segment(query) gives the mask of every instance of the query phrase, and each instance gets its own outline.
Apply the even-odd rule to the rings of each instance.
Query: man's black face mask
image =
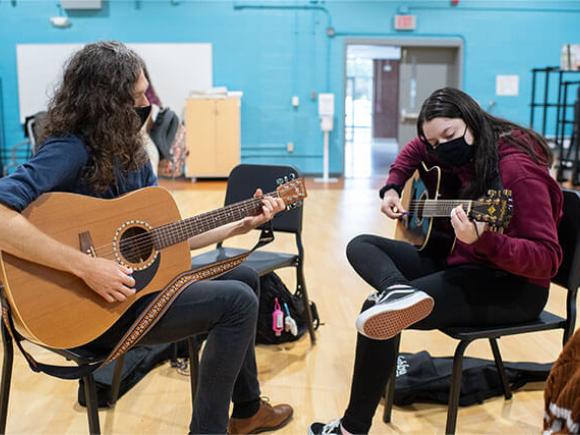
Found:
[[[141,122],[140,125],[139,130],[141,129],[147,120],[151,111],[151,105],[146,106],[134,107],[135,112],[136,112],[139,117]]]

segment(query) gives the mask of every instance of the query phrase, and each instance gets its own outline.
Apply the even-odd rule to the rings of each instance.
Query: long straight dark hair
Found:
[[[423,129],[424,123],[438,117],[453,118],[461,118],[473,133],[475,150],[474,158],[475,176],[470,185],[466,186],[461,193],[464,198],[476,198],[482,196],[493,184],[499,174],[497,142],[501,136],[512,144],[526,153],[536,162],[550,167],[553,162],[553,155],[545,139],[533,130],[523,127],[507,120],[495,117],[484,111],[473,98],[460,90],[454,88],[446,87],[435,91],[423,103],[417,122],[417,130],[419,138],[425,143],[427,142]],[[520,135],[511,134],[518,130],[524,133]],[[539,145],[542,155],[538,155],[538,148],[535,144]]]

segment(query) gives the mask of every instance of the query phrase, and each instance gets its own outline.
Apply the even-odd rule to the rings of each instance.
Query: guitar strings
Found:
[[[203,229],[207,228],[211,229],[211,223],[218,219],[226,218],[235,213],[250,207],[254,207],[261,202],[261,198],[252,198],[223,208],[208,212],[173,223],[165,224],[150,231],[123,239],[121,242],[124,253],[128,256],[142,253],[141,248],[148,248],[153,244],[152,240],[157,236],[158,242],[171,241],[174,236],[183,236],[187,230],[187,225],[195,223],[196,228]],[[104,245],[95,249],[95,252],[106,258],[113,254],[112,246]],[[101,248],[112,248],[101,253]],[[271,192],[268,196],[274,196]]]
[[[216,219],[219,217],[224,217],[233,212],[239,212],[241,209],[245,211],[245,206],[250,205],[255,206],[262,200],[259,198],[251,198],[213,211],[203,213],[197,216],[191,217],[178,222],[165,224],[152,230],[152,231],[123,239],[124,244],[143,238],[146,243],[150,242],[152,232],[159,233],[160,230],[165,227],[175,226],[176,228],[162,235],[166,236],[180,235],[184,230],[184,226],[198,219],[197,226],[203,226],[208,222],[208,218]],[[443,204],[450,203],[455,204],[463,202],[472,202],[476,206],[483,203],[479,201],[467,200],[436,200],[429,199],[425,200],[410,200],[411,206],[417,207],[421,204],[427,203],[429,207],[437,206],[437,204]],[[279,197],[278,191],[265,194],[264,196]],[[108,247],[104,245],[96,248],[98,250]]]
[[[161,236],[156,241],[167,241],[172,242],[173,236],[181,237],[186,234],[188,230],[187,226],[195,221],[196,228],[204,230],[207,224],[208,229],[202,232],[212,229],[212,225],[217,219],[231,217],[232,214],[240,211],[247,212],[246,207],[249,206],[255,207],[261,202],[261,198],[252,198],[214,211],[208,212],[176,222],[165,224],[150,231],[123,239],[120,244],[123,252],[131,256],[140,255],[145,248],[149,249],[155,242],[154,238]],[[452,208],[460,204],[468,206],[471,201],[471,209],[486,204],[479,201],[475,201],[467,200],[463,201],[453,200],[411,200],[409,208],[412,211],[422,211],[431,212],[441,210],[450,212]],[[102,249],[110,248],[108,244],[95,248],[95,252],[101,257],[107,258],[113,253],[112,245],[110,250],[101,253]],[[278,192],[272,192],[263,196],[279,197]],[[173,227],[171,230],[163,232],[163,228],[169,228]]]
[[[156,236],[151,233],[158,234],[163,227],[169,227],[175,225],[177,227],[167,232],[161,233],[163,240],[171,241],[171,237],[176,236],[182,236],[185,231],[184,225],[190,223],[194,220],[199,220],[195,225],[203,230],[208,223],[208,229],[211,229],[211,221],[220,218],[226,217],[232,213],[238,212],[243,209],[246,213],[246,205],[257,206],[262,199],[257,198],[252,198],[230,206],[222,208],[218,213],[214,212],[207,212],[197,216],[186,219],[180,222],[167,224],[156,228],[149,232],[126,238],[122,240],[123,249],[128,256],[134,256],[143,253],[140,249],[148,248],[153,244],[152,239]],[[450,203],[454,205],[460,202],[471,202],[468,200],[462,201],[452,200],[412,200],[410,210],[419,212],[419,205],[427,203],[427,206],[423,206],[420,210],[431,212],[434,206],[439,209],[451,211],[437,206],[446,203]],[[109,246],[105,245],[98,248],[95,251],[100,254],[101,248],[106,248]],[[472,205],[472,209],[478,205],[483,203],[474,201]],[[276,193],[271,193],[266,196],[276,196]],[[435,201],[438,203],[429,204]],[[112,250],[108,253],[113,254]]]
[[[251,198],[213,211],[203,213],[197,216],[191,217],[177,222],[165,224],[150,231],[123,239],[121,242],[123,249],[129,255],[141,254],[141,248],[147,247],[148,249],[153,243],[153,239],[158,235],[158,241],[171,241],[174,236],[182,236],[186,234],[187,230],[187,225],[195,222],[196,228],[203,229],[207,228],[212,229],[212,224],[218,219],[226,218],[237,212],[244,211],[248,217],[246,208],[255,207],[261,203],[262,198]],[[95,248],[95,252],[99,257],[110,258],[114,252],[111,245],[106,244]],[[263,196],[279,197],[278,192],[271,192]],[[169,228],[172,227],[169,231],[164,231],[164,228]]]
[[[127,250],[125,250],[126,257],[144,254],[150,254],[150,248],[153,243],[151,241],[150,233],[144,233],[146,234],[139,235],[146,239],[142,244],[135,243],[134,246],[129,246]],[[476,204],[472,204],[471,210],[477,210],[478,205],[482,204],[486,207],[488,205],[480,202],[472,201]],[[439,216],[447,216],[451,209],[447,208],[443,208],[441,209],[447,214]],[[424,212],[429,213],[433,211],[428,207],[420,209]],[[198,227],[205,226],[205,222],[198,222]],[[415,201],[415,207],[419,204],[424,203],[424,201]],[[174,230],[173,232],[167,233],[171,236],[177,234]],[[450,201],[455,205],[458,201]],[[179,235],[181,235],[181,230],[178,229]],[[420,211],[418,210],[414,210],[413,207],[409,207],[415,211]],[[259,201],[256,200],[256,206]],[[471,201],[465,201],[469,203]],[[434,214],[432,217],[436,217]],[[157,230],[162,227],[158,227]],[[171,224],[165,224],[168,225],[173,225]],[[219,214],[224,214],[223,212]]]
[[[212,225],[216,221],[227,217],[240,211],[241,209],[228,208],[230,209],[209,215],[201,215],[196,219],[191,219],[163,225],[152,230],[133,236],[121,240],[119,249],[122,253],[124,257],[135,257],[142,258],[144,255],[148,257],[152,247],[168,242],[167,247],[178,242],[170,243],[174,238],[178,239],[186,235],[189,230],[186,224],[193,224],[196,229],[203,230],[199,232],[193,231],[198,234],[213,228]],[[105,245],[95,249],[96,256],[113,259],[114,255],[113,245]],[[245,208],[247,209],[251,203],[248,203]]]
[[[476,211],[477,212],[482,212],[485,214],[489,205],[493,205],[480,200],[439,200],[428,199],[424,200],[411,200],[408,208],[409,214],[423,214],[424,217],[432,218],[433,217],[448,217],[453,209],[458,205],[462,205],[469,209],[470,212]]]

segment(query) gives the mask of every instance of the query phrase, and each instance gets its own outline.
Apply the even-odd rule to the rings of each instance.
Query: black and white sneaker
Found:
[[[428,316],[433,309],[434,300],[424,292],[407,285],[394,285],[381,292],[375,292],[368,296],[368,300],[374,301],[375,305],[362,312],[356,320],[356,329],[363,335],[371,339],[382,340],[390,339],[411,325]]]
[[[341,427],[341,419],[337,419],[327,423],[322,423],[318,422],[312,423],[309,427],[308,431],[308,435],[323,435],[338,434],[342,434]]]

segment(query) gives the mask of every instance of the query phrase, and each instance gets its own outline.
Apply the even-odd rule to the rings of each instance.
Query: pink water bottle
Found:
[[[275,298],[274,310],[272,314],[273,321],[272,326],[273,331],[275,332],[276,336],[280,336],[282,331],[284,330],[284,316],[277,298]]]

